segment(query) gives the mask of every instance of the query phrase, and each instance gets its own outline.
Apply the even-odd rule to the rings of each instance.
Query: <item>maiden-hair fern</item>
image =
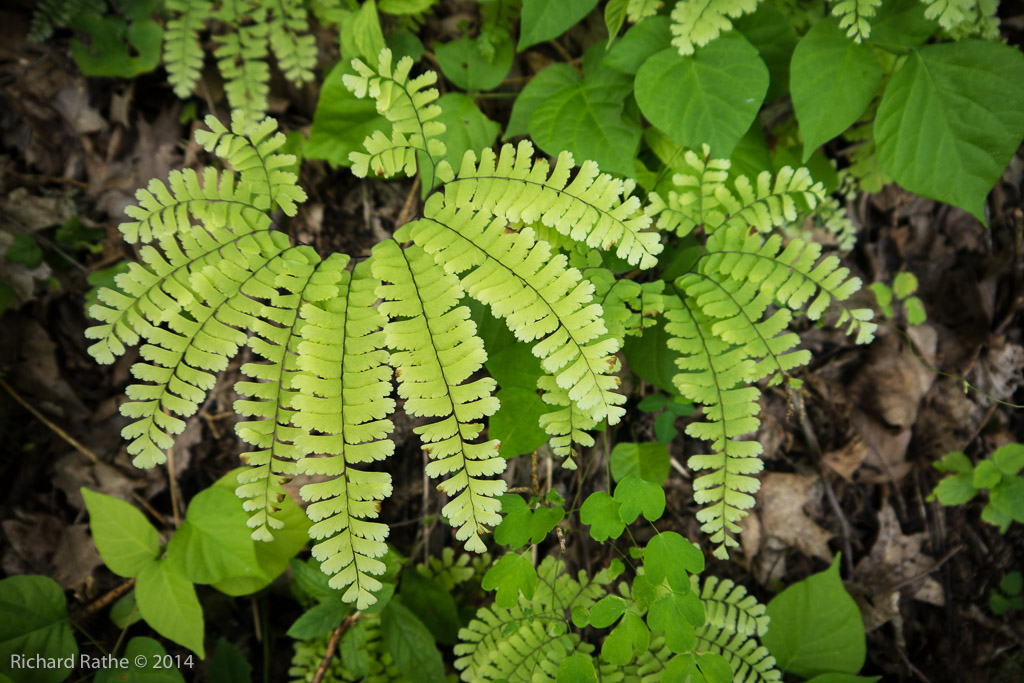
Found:
[[[449,500],[442,511],[468,549],[482,552],[484,533],[500,521],[498,497],[505,489],[497,441],[485,435],[486,420],[499,409],[494,380],[479,376],[487,354],[462,299],[467,295],[488,307],[541,361],[537,388],[551,409],[539,419],[556,454],[575,467],[574,446],[594,443],[587,430],[621,420],[625,397],[618,392],[619,346],[664,313],[681,368],[675,380],[680,392],[705,406],[704,421],[691,424],[687,433],[710,443],[710,453],[690,459],[691,468],[711,470],[695,482],[704,526],[724,554],[757,486],[759,446],[745,437],[757,428],[757,380],[778,381],[809,358],[786,328],[794,309],[816,320],[831,303],[862,341],[871,335],[863,313],[842,308],[859,283],[815,245],[762,234],[820,203],[825,194],[802,170],[783,169],[777,177],[729,181],[726,164],[689,155],[696,182],[683,175],[664,201],[654,194],[645,208],[629,183],[562,153],[552,166],[527,143],[467,154],[454,165],[446,156],[432,72],[410,79],[411,59],[393,65],[389,50],[381,51],[376,70],[357,61],[345,84],[358,95],[373,97],[392,130],[373,134],[352,158],[356,174],[387,177],[424,172],[437,181],[420,214],[358,262],[293,243],[275,222],[275,215],[293,216],[304,198],[272,120],[254,124],[246,112],[236,112],[230,130],[211,116],[196,140],[227,163],[228,170],[181,171],[147,186],[122,229],[129,242],[143,242],[139,261],[98,297],[91,353],[109,364],[130,345],[143,344],[123,413],[133,421],[123,431],[137,466],[157,465],[230,361],[245,345],[252,355],[235,386],[238,435],[250,446],[238,487],[256,539],[272,539],[286,480],[299,473],[318,475],[318,481],[303,486],[316,558],[345,599],[364,609],[375,601],[388,527],[375,520],[392,487],[390,476],[374,468],[396,450],[389,437],[397,396],[408,413],[425,421],[415,429],[431,459],[426,470]],[[689,272],[666,286],[643,276],[657,264],[663,241],[654,229],[707,237],[706,249]],[[605,251],[636,267],[637,281],[617,277],[601,265]]]

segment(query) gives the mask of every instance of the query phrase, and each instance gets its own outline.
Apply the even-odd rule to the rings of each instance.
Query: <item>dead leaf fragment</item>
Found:
[[[820,502],[823,494],[823,486],[820,478],[787,473],[769,473],[762,478],[761,490],[758,495],[761,525],[765,536],[775,537],[789,546],[825,561],[831,561],[833,555],[826,544],[832,535],[813,521],[804,510],[805,505]]]
[[[935,560],[923,552],[922,547],[929,536],[925,531],[905,536],[893,508],[886,501],[878,515],[880,525],[878,535],[869,555],[855,567],[854,577],[868,591],[880,596],[905,587],[910,596],[918,600],[941,606],[946,602],[940,585],[927,573],[935,567]]]

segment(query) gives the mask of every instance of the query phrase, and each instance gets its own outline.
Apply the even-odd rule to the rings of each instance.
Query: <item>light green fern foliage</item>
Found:
[[[832,6],[832,14],[839,18],[839,28],[845,31],[846,35],[858,43],[869,37],[871,28],[870,19],[874,17],[878,9],[882,5],[882,0],[841,0]]]
[[[505,489],[497,441],[484,437],[485,420],[499,408],[493,379],[477,376],[487,355],[462,300],[467,294],[486,305],[540,358],[545,374],[537,384],[553,410],[541,420],[559,453],[570,455],[573,443],[593,443],[584,430],[622,416],[615,355],[624,336],[658,311],[652,286],[618,285],[610,272],[591,267],[587,278],[538,230],[579,251],[610,250],[642,269],[654,266],[661,244],[629,183],[611,178],[587,161],[577,169],[566,154],[552,168],[527,145],[463,157],[457,177],[445,156],[431,75],[409,79],[410,59],[392,67],[390,52],[383,50],[376,71],[358,62],[348,85],[360,96],[372,96],[393,127],[366,140],[366,153],[354,154],[356,172],[387,176],[429,170],[443,185],[427,199],[422,215],[375,248],[371,257],[355,265],[342,253],[322,258],[310,247],[293,244],[271,219],[277,210],[292,216],[305,196],[290,169],[295,158],[277,152],[284,140],[270,120],[254,125],[246,112],[236,112],[230,131],[211,116],[196,140],[227,163],[231,170],[180,171],[143,189],[122,230],[129,242],[150,242],[114,289],[103,290],[91,314],[100,324],[88,330],[95,358],[108,363],[132,344],[143,343],[123,414],[134,421],[123,431],[137,466],[157,465],[230,361],[245,345],[252,355],[236,385],[239,435],[250,447],[237,492],[244,500],[255,540],[269,540],[282,524],[278,514],[286,480],[300,473],[319,477],[299,490],[312,522],[313,554],[345,600],[363,609],[374,602],[389,527],[375,520],[393,485],[375,464],[391,455],[392,371],[406,412],[426,421],[415,428],[432,460],[426,470],[449,500],[442,511],[468,549],[484,552],[483,533],[500,522],[498,497]],[[613,313],[606,319],[597,292]]]
[[[695,499],[705,507],[697,514],[704,531],[710,534],[718,557],[727,557],[728,548],[737,546],[738,523],[752,506],[759,483],[753,475],[762,470],[760,443],[748,438],[759,426],[758,382],[779,383],[811,359],[808,351],[797,349],[798,337],[787,330],[794,311],[803,311],[810,320],[818,320],[831,306],[838,311],[836,322],[863,343],[871,340],[874,328],[871,309],[852,309],[844,303],[861,285],[834,255],[822,257],[820,245],[795,238],[784,245],[779,235],[763,234],[797,220],[801,212],[826,200],[822,185],[814,183],[806,169],[783,168],[775,177],[765,171],[754,182],[742,176],[730,179],[728,162],[710,159],[705,148],[703,157],[688,151],[685,160],[692,172],[675,175],[675,188],[664,199],[653,192],[648,211],[663,229],[684,237],[700,229],[707,237],[703,250],[688,273],[676,279],[665,302],[669,346],[679,353],[674,381],[682,395],[704,406],[704,420],[688,425],[687,434],[710,443],[710,453],[690,457],[689,468],[709,471],[694,481]]]
[[[682,55],[692,55],[696,47],[701,47],[733,28],[732,20],[756,10],[759,0],[678,0],[671,13],[671,31],[673,35],[672,45],[676,46]]]
[[[218,45],[214,52],[224,84],[229,107],[243,112],[249,122],[257,122],[266,112],[270,73],[267,57],[272,50],[278,66],[288,80],[298,85],[312,80],[317,56],[317,49],[305,4],[299,0],[220,0],[215,3],[205,0],[168,0],[166,7],[170,14],[165,33],[164,58],[169,80],[177,97],[187,98],[195,89],[203,67],[204,55],[199,36],[214,20],[223,31],[213,36]]]
[[[775,660],[758,640],[768,629],[770,620],[766,613],[766,608],[747,592],[746,588],[726,579],[707,577],[702,586],[697,577],[693,576],[691,581],[703,604],[706,617],[705,625],[697,629],[697,646],[700,650],[718,653],[725,657],[734,670],[734,681],[738,683],[769,683],[782,680],[781,672],[775,668]]]

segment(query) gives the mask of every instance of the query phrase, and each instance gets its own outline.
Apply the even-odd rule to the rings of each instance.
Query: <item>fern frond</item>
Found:
[[[542,223],[575,240],[607,251],[617,245],[617,256],[643,269],[653,268],[663,247],[658,233],[646,231],[652,219],[641,211],[639,199],[631,194],[635,184],[599,172],[597,165],[591,161],[584,162],[569,183],[574,164],[572,155],[565,151],[560,154],[553,170],[545,159],[534,160],[534,148],[530,142],[523,140],[516,149],[510,143],[503,146],[499,155],[488,149],[481,151],[479,161],[472,149],[465,154],[457,177],[445,185],[444,191],[448,205],[483,211],[516,224]]]
[[[464,681],[506,680],[511,682],[554,682],[559,664],[574,652],[591,653],[594,647],[581,641],[577,634],[566,629],[566,616],[576,607],[587,609],[607,594],[606,584],[611,582],[607,570],[598,573],[591,579],[582,570],[576,579],[565,573],[565,565],[548,555],[537,568],[538,582],[532,601],[520,596],[520,605],[510,609],[493,606],[480,608],[471,623],[459,631],[459,642],[454,646],[455,665]]]
[[[591,415],[579,409],[569,397],[568,392],[560,387],[552,376],[544,375],[538,379],[538,388],[542,390],[542,401],[558,408],[541,416],[539,425],[551,438],[549,442],[554,455],[564,459],[562,465],[566,469],[573,470],[577,469],[576,457],[577,453],[572,446],[574,443],[586,448],[594,446],[594,438],[587,432],[596,426],[597,422]]]
[[[196,131],[196,141],[209,152],[214,153],[229,163],[240,176],[240,182],[245,184],[255,207],[264,211],[270,211],[278,206],[287,216],[294,216],[297,210],[297,204],[306,200],[306,193],[298,186],[295,173],[290,170],[296,161],[294,155],[277,153],[278,149],[285,143],[285,136],[276,130],[276,122],[269,118],[257,123],[251,123],[241,112],[233,112],[230,131],[215,117],[207,116],[205,120],[209,131]]]
[[[292,424],[295,411],[293,400],[297,394],[296,380],[302,372],[298,364],[298,351],[301,338],[298,311],[303,302],[324,300],[337,296],[345,258],[337,253],[322,262],[311,248],[301,247],[270,263],[262,280],[265,286],[276,290],[277,294],[268,293],[268,304],[253,304],[259,306],[249,342],[252,351],[267,362],[244,364],[240,371],[254,381],[238,381],[234,388],[241,397],[234,402],[235,413],[257,419],[237,422],[236,431],[241,439],[258,450],[241,454],[241,459],[248,467],[239,473],[236,495],[245,501],[242,507],[252,514],[248,522],[254,540],[269,541],[273,539],[272,529],[281,529],[284,523],[275,516],[285,495],[282,485],[298,472],[294,462],[306,453],[296,442],[303,433]]]
[[[730,163],[726,160],[711,159],[706,145],[701,156],[688,149],[684,156],[687,172],[674,175],[673,182],[678,189],[669,192],[666,199],[652,192],[647,214],[658,219],[658,228],[663,231],[673,231],[680,236],[685,236],[701,225],[709,233],[726,226],[752,226],[763,232],[782,225],[796,221],[800,212],[796,201],[800,201],[810,210],[828,198],[822,182],[815,183],[807,168],[793,169],[787,165],[773,177],[768,171],[762,171],[754,182],[742,174],[733,179],[731,189],[728,184]]]
[[[878,7],[882,4],[882,0],[842,0],[833,6],[831,12],[833,16],[839,18],[839,28],[846,31],[846,36],[859,43],[870,36],[871,25],[869,20],[875,16]]]
[[[926,5],[925,17],[937,21],[942,28],[958,39],[974,36],[990,40],[998,39],[999,35],[998,0],[920,0]]]
[[[702,585],[696,574],[690,578],[694,589],[700,597],[704,606],[706,621],[704,629],[726,630],[748,636],[762,636],[767,631],[770,619],[765,613],[767,608],[758,602],[754,596],[748,594],[744,586],[736,584],[731,579],[720,579],[714,576],[705,577]]]
[[[131,401],[121,406],[121,414],[136,420],[121,432],[131,442],[128,449],[138,467],[149,467],[167,460],[163,451],[173,445],[172,435],[182,432],[185,422],[173,416],[192,416],[215,381],[213,373],[223,370],[247,338],[243,331],[254,325],[252,298],[271,298],[262,279],[266,268],[275,259],[291,249],[286,235],[271,230],[269,218],[259,213],[260,220],[251,224],[233,225],[233,229],[196,227],[159,240],[160,251],[148,245],[140,251],[144,266],[134,265],[116,281],[122,292],[104,289],[89,314],[103,324],[87,329],[86,336],[99,340],[89,352],[103,363],[124,352],[124,343],[135,344],[141,338],[149,342],[140,348],[143,361],[132,366],[132,375],[151,384],[132,384],[126,392]]]
[[[177,97],[182,98],[188,97],[194,88],[203,66],[204,56],[198,37],[199,31],[203,29],[206,20],[211,17],[213,10],[212,4],[206,0],[167,0],[166,7],[173,17],[167,22],[164,34],[164,61],[168,74],[168,79]]]
[[[706,625],[697,630],[697,649],[722,655],[728,661],[734,672],[733,683],[775,683],[782,680],[782,673],[775,667],[776,661],[769,652],[754,636],[733,632],[728,629],[718,629]]]
[[[482,418],[495,414],[500,404],[493,395],[496,384],[490,376],[467,382],[482,366],[487,357],[467,307],[456,305],[463,294],[457,278],[436,265],[419,247],[411,246],[403,252],[395,241],[383,241],[374,248],[373,268],[376,276],[387,283],[380,288],[381,309],[390,321],[384,330],[389,348],[395,350],[390,358],[399,382],[398,390],[410,415],[439,419],[415,429],[432,460],[426,471],[432,477],[449,477],[437,487],[453,499],[441,511],[456,530],[456,538],[466,543],[467,550],[482,553],[486,549],[480,535],[501,522],[499,497],[506,489],[505,481],[492,478],[504,471],[507,462],[498,455],[498,440],[474,443],[483,430]]]
[[[631,23],[636,23],[649,16],[655,15],[662,4],[662,0],[628,0],[626,11],[626,16]]]
[[[446,151],[445,146],[437,137],[446,130],[444,124],[435,120],[442,112],[436,101],[438,94],[435,88],[424,89],[436,82],[436,72],[430,71],[410,80],[409,73],[413,65],[412,59],[404,56],[392,70],[392,53],[384,48],[379,55],[377,70],[373,69],[357,59],[351,62],[358,74],[346,74],[343,79],[345,86],[359,98],[372,97],[376,102],[378,112],[385,116],[393,126],[390,138],[379,130],[365,139],[364,144],[367,153],[351,151],[352,170],[355,175],[365,178],[371,169],[376,176],[390,177],[403,172],[411,178],[417,174],[417,153],[422,153],[434,169],[435,175],[442,183],[451,180],[454,175],[450,165],[442,159]]]
[[[695,47],[702,47],[723,33],[731,30],[733,26],[730,20],[754,11],[760,0],[680,0],[672,10],[670,27],[673,35],[672,45],[678,48],[682,56],[693,54]]]
[[[316,65],[317,49],[315,36],[309,33],[310,28],[307,10],[300,0],[261,0],[262,4],[270,13],[270,19],[267,25],[269,41],[279,67],[287,79],[299,86],[314,79],[313,69]]]
[[[255,122],[262,118],[268,104],[270,72],[266,59],[268,55],[268,28],[266,10],[238,0],[225,0],[216,15],[219,20],[230,26],[237,26],[236,31],[215,37],[222,44],[213,52],[218,61],[218,67],[225,81],[224,88],[231,110],[242,110],[247,122]]]
[[[685,431],[691,436],[711,442],[712,454],[691,456],[688,465],[693,470],[712,469],[711,474],[701,476],[694,482],[695,500],[706,507],[697,513],[703,532],[711,534],[711,542],[716,544],[715,557],[727,557],[727,548],[739,545],[732,535],[740,532],[738,524],[755,502],[751,494],[759,489],[759,482],[751,476],[761,471],[763,464],[757,457],[762,451],[760,443],[739,438],[756,430],[759,424],[758,388],[747,385],[754,372],[754,362],[743,347],[730,344],[717,337],[713,330],[714,319],[700,311],[694,302],[683,300],[680,306],[666,311],[666,331],[671,337],[667,345],[681,354],[676,362],[682,372],[674,377],[674,382],[682,395],[704,405],[704,422],[692,422]]]
[[[379,280],[371,275],[368,263],[360,263],[351,274],[341,269],[348,259],[339,259],[334,267],[339,279],[337,296],[318,303],[308,303],[302,306],[298,366],[302,372],[291,383],[299,391],[292,399],[292,425],[304,432],[293,437],[294,444],[311,457],[302,458],[298,466],[304,473],[327,476],[328,480],[303,486],[299,494],[308,501],[307,516],[314,522],[309,535],[318,541],[311,551],[334,588],[344,590],[343,601],[354,602],[361,611],[377,601],[373,594],[382,584],[373,576],[383,574],[386,565],[378,559],[386,553],[387,524],[370,521],[379,515],[380,502],[392,493],[391,477],[387,473],[356,469],[358,465],[382,460],[394,452],[394,443],[387,438],[394,425],[385,417],[394,410],[383,328],[384,317],[374,305]]]
[[[43,42],[51,36],[55,27],[63,28],[68,26],[72,18],[80,14],[91,13],[102,14],[106,8],[106,0],[40,0],[33,11],[27,38],[30,42]]]
[[[697,263],[697,270],[677,279],[675,286],[681,297],[666,314],[670,347],[680,352],[677,364],[682,371],[673,380],[683,396],[704,405],[704,421],[689,424],[687,434],[711,442],[712,453],[692,456],[688,463],[692,470],[712,470],[694,481],[695,500],[707,506],[697,514],[704,530],[718,546],[715,556],[726,558],[728,548],[738,545],[732,535],[739,532],[738,522],[755,503],[751,495],[760,487],[752,476],[761,470],[759,443],[741,438],[757,430],[760,391],[752,384],[768,377],[770,383],[779,382],[787,372],[808,362],[811,356],[807,350],[793,350],[800,339],[786,330],[791,318],[790,310],[805,309],[810,320],[818,319],[833,302],[840,308],[839,322],[862,343],[870,341],[873,333],[872,313],[865,309],[849,309],[844,303],[861,285],[834,256],[821,257],[821,246],[794,239],[783,249],[780,236],[764,237],[745,228],[730,227],[717,230],[708,239],[706,252]],[[781,307],[769,314],[767,309],[775,303]]]
[[[494,317],[503,318],[520,341],[535,342],[533,350],[545,371],[554,376],[559,387],[568,391],[569,398],[595,421],[606,419],[614,425],[625,412],[620,406],[626,399],[614,391],[619,382],[612,373],[617,367],[618,342],[607,336],[599,305],[593,302],[593,285],[574,268],[567,268],[565,255],[553,255],[547,242],[536,241],[530,227],[517,232],[506,231],[506,220],[470,210],[458,210],[445,203],[442,195],[434,194],[426,203],[423,218],[408,224],[395,234],[397,239],[412,239],[449,272],[460,274],[462,287],[469,295],[491,308]]]

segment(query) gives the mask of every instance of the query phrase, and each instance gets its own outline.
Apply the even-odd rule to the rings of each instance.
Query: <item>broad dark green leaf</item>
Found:
[[[120,629],[124,629],[128,626],[141,620],[141,616],[137,608],[134,589],[116,601],[111,608],[109,616],[113,624]]]
[[[555,3],[548,0],[523,0],[523,6],[520,27],[520,34],[517,50],[522,51],[535,44],[555,38],[559,36],[589,13],[597,4],[597,0],[561,0]]]
[[[117,498],[92,491],[83,487],[81,492],[90,516],[90,529],[100,555],[109,569],[120,576],[127,577],[137,576],[141,570],[155,561],[160,551],[159,533],[137,508]]]
[[[645,117],[677,143],[685,147],[699,150],[702,144],[708,144],[715,158],[728,158],[753,121],[764,99],[769,83],[768,69],[755,48],[742,35],[731,33],[722,36],[688,56],[681,56],[676,49],[670,48],[657,53],[648,59],[637,72],[635,87],[637,101]]]
[[[479,156],[479,150],[493,145],[500,131],[499,124],[487,118],[476,105],[472,98],[462,93],[449,93],[438,99],[437,103],[443,111],[437,120],[445,124],[447,130],[438,137],[447,147],[446,157],[457,171],[461,165],[462,159],[467,150],[473,150]]]
[[[514,60],[514,49],[510,36],[493,45],[495,52],[492,60],[486,59],[481,53],[478,39],[466,37],[457,41],[437,46],[435,53],[443,74],[458,87],[464,90],[489,90],[498,86],[508,74]]]
[[[769,102],[786,93],[789,87],[791,57],[797,44],[797,37],[788,18],[774,4],[760,3],[755,12],[741,16],[733,21],[733,26],[757,49],[768,69],[770,76],[770,82],[765,100]]]
[[[198,654],[200,658],[204,658],[204,623],[202,610],[192,582],[185,576],[183,568],[171,559],[165,558],[159,561],[148,564],[137,577],[135,589],[137,604],[142,617],[158,633]]]
[[[540,360],[533,354],[529,344],[512,343],[498,351],[490,354],[485,364],[488,371],[502,389],[513,387],[536,391],[538,378],[544,374],[540,364]]]
[[[821,145],[845,131],[864,113],[878,89],[882,79],[882,68],[872,49],[867,44],[854,42],[839,28],[837,19],[827,19],[816,23],[797,45],[792,58],[791,87],[793,104],[804,144],[804,161]]]
[[[72,22],[74,27],[89,35],[89,45],[74,38],[71,43],[72,56],[82,73],[88,76],[131,78],[153,70],[159,65],[163,33],[161,26],[148,18],[127,23],[117,15],[101,16],[97,14],[79,14]]]
[[[642,64],[652,55],[670,47],[671,40],[670,23],[668,16],[652,16],[644,19],[629,29],[620,40],[616,41],[603,58],[603,64],[624,73],[635,74]]]
[[[577,84],[580,79],[579,73],[570,65],[562,63],[556,63],[545,68],[532,78],[515,99],[503,139],[507,140],[513,137],[527,134],[531,116],[538,106],[565,87]]]
[[[963,208],[984,222],[984,207],[987,194],[1002,174],[1024,136],[1024,57],[1018,49],[997,43],[965,39],[953,44],[930,45],[914,50],[888,84],[879,107],[874,126],[878,158],[883,170],[903,187],[918,194]]]
[[[31,234],[22,233],[12,234],[12,240],[4,255],[4,260],[9,263],[19,264],[31,269],[38,267],[43,262],[44,254],[36,240]]]
[[[344,85],[342,80],[345,75],[354,73],[346,60],[342,60],[332,69],[324,80],[314,116],[309,138],[304,147],[304,158],[325,160],[336,166],[350,167],[349,153],[361,150],[364,140],[378,130],[387,130],[389,125],[386,119],[377,112],[375,102],[369,98],[358,99]]]
[[[403,572],[400,593],[402,603],[417,616],[438,642],[453,645],[457,640],[460,623],[457,606],[450,593],[435,580],[427,577],[414,570]]]
[[[327,635],[343,621],[350,611],[349,607],[339,599],[320,603],[309,609],[293,622],[287,631],[289,637],[299,640],[308,640],[318,638]]]
[[[532,452],[545,444],[549,436],[539,425],[539,418],[550,411],[550,407],[545,404],[535,390],[513,386],[500,389],[496,395],[501,405],[498,411],[489,418],[489,437],[500,440],[501,444],[499,454],[507,459]]]
[[[641,135],[641,128],[637,122],[623,118],[624,102],[630,90],[629,76],[604,67],[586,77],[557,91],[536,107],[529,120],[529,132],[535,143],[548,154],[555,155],[564,150],[571,151],[578,163],[587,160],[594,160],[603,171],[621,174],[630,177],[635,175],[634,161]]]
[[[22,668],[14,658],[21,656],[28,657],[38,655],[42,657],[74,662],[78,654],[78,649],[69,624],[65,597],[59,585],[47,576],[21,575],[0,580],[0,674],[8,675],[20,683],[58,683],[67,678],[75,667],[58,666],[54,668]]]
[[[641,337],[627,337],[623,349],[625,357],[630,369],[640,378],[672,394],[679,394],[671,379],[680,372],[675,362],[679,354],[667,346],[669,336],[665,331],[663,319],[659,319],[656,325],[645,329]]]
[[[922,44],[938,30],[938,24],[924,17],[926,5],[918,0],[887,0],[878,8],[877,13],[871,22],[870,41],[874,43],[902,46],[916,46]]]
[[[224,683],[252,683],[252,667],[247,659],[240,650],[224,638],[220,638],[209,661],[208,668],[208,677],[211,682]]]
[[[762,642],[776,659],[779,667],[785,671],[808,678],[822,673],[839,673],[856,674],[863,667],[866,651],[864,628],[859,609],[843,586],[839,576],[839,558],[837,557],[830,568],[789,587],[772,599],[766,609],[771,621],[771,628],[762,638]]]
[[[168,667],[164,658],[167,654],[163,646],[156,640],[146,637],[134,637],[129,642],[122,657],[128,660],[128,669],[111,667],[99,669],[93,683],[185,683],[181,672],[176,666]],[[249,679],[213,678],[213,663],[211,659],[210,680],[227,683],[234,683]],[[185,655],[192,658],[195,666],[195,656]]]
[[[444,665],[431,633],[423,624],[416,615],[397,600],[392,600],[383,610],[381,616],[381,633],[385,649],[391,656],[400,673],[412,683],[433,683],[444,680]]]
[[[670,460],[667,448],[661,443],[647,442],[643,443],[621,442],[614,447],[610,456],[610,467],[613,478],[617,481],[621,481],[631,475],[637,475],[646,480],[660,486],[664,483],[668,476],[670,465]]]

